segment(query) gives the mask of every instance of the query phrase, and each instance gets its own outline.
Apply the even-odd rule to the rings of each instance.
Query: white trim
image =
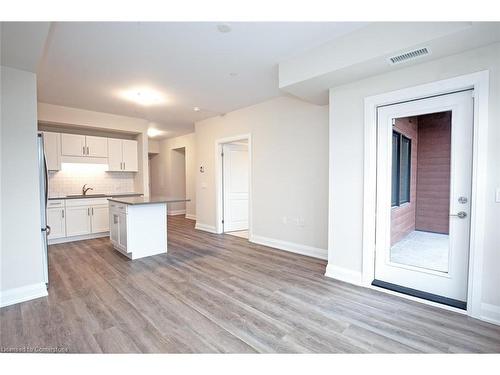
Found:
[[[493,324],[500,325],[500,306],[491,304],[483,303],[481,305],[481,320],[483,320]]]
[[[187,214],[187,212],[185,215],[186,219],[195,220],[196,220],[196,215],[191,214]]]
[[[248,141],[249,171],[249,193],[248,206],[249,204],[248,213],[248,229],[249,237],[252,237],[252,197],[253,193],[252,184],[252,152],[252,138],[250,133],[233,136],[215,140],[215,177],[216,211],[216,223],[215,227],[216,233],[220,234],[223,233],[222,219],[223,215],[222,178],[222,161],[221,157],[222,147],[223,143],[230,143],[235,141],[246,140]]]
[[[47,296],[48,294],[46,284],[43,282],[39,283],[33,284],[22,287],[5,290],[0,292],[0,307],[3,307],[34,299]]]
[[[483,265],[483,250],[486,190],[487,184],[487,158],[488,132],[489,70],[469,74],[365,98],[364,161],[363,249],[362,280],[364,286],[369,286],[374,278],[375,233],[376,149],[376,134],[377,106],[394,104],[402,101],[420,99],[434,95],[443,94],[470,88],[474,89],[474,136],[473,159],[472,194],[471,228],[467,307],[467,314],[481,320],[482,269]]]
[[[201,223],[197,222],[195,225],[195,229],[205,231],[211,233],[213,233],[218,234],[215,227],[211,225]]]
[[[257,235],[249,235],[249,240],[250,242],[290,252],[308,256],[312,257],[326,260],[328,257],[328,250],[290,242],[280,240],[261,236]]]
[[[180,215],[184,215],[186,212],[186,210],[184,209],[182,210],[167,210],[167,214],[170,216]]]
[[[64,243],[83,240],[93,239],[97,238],[108,237],[109,235],[109,231],[107,232],[95,233],[76,236],[66,237],[62,237],[54,239],[49,239],[48,241],[48,245],[50,245]]]
[[[359,286],[362,286],[362,276],[361,272],[357,272],[350,269],[345,268],[336,266],[329,263],[326,268],[325,276],[345,282]]]

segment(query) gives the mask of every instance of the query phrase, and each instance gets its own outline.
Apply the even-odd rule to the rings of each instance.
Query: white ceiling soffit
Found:
[[[17,69],[36,73],[39,61],[44,52],[45,43],[47,39],[50,27],[50,22],[1,22],[1,65]]]
[[[365,78],[450,55],[496,42],[500,40],[500,23],[442,22],[429,23],[425,22],[417,23],[407,22],[405,23],[380,23],[372,24],[302,54],[279,65],[279,74],[280,88],[293,95],[316,104],[328,104],[328,89]],[[394,55],[425,47],[433,52],[417,59],[394,65],[388,64],[388,59]]]
[[[46,51],[38,73],[38,96],[40,102],[141,118],[156,123],[156,127],[168,138],[193,131],[194,122],[258,103],[285,94],[278,88],[278,66],[280,62],[366,25],[366,23],[322,22],[254,22],[246,23],[230,22],[222,29],[214,22],[55,22],[53,26]],[[164,96],[166,100],[160,105],[141,106],[122,99],[117,92],[136,87],[150,87]]]

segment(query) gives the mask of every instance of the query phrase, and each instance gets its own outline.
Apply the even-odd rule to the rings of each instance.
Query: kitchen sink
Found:
[[[67,195],[67,198],[92,198],[101,197],[105,197],[108,195],[106,194],[87,194],[85,195],[79,194],[75,195]]]

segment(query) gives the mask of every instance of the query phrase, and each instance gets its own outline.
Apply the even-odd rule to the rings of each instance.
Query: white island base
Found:
[[[140,205],[132,205],[114,202],[110,201],[110,239],[115,249],[131,259],[136,259],[159,254],[167,253],[167,207],[166,203],[160,203]]]
[[[110,239],[115,249],[126,256],[131,259],[136,259],[154,255],[167,253],[167,201],[162,201],[156,202],[148,198],[130,199],[109,199],[110,225]]]

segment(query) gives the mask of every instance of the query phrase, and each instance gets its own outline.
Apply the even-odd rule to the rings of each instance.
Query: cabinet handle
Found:
[[[88,216],[90,216],[90,208],[87,209]]]
[[[93,217],[94,214],[94,210],[92,206],[91,211]]]
[[[89,147],[87,146],[86,150],[87,148],[87,155],[89,155]]]
[[[62,214],[62,218],[66,217],[65,216],[64,211],[64,208],[61,212]]]
[[[82,154],[85,155],[85,146],[82,146]]]

